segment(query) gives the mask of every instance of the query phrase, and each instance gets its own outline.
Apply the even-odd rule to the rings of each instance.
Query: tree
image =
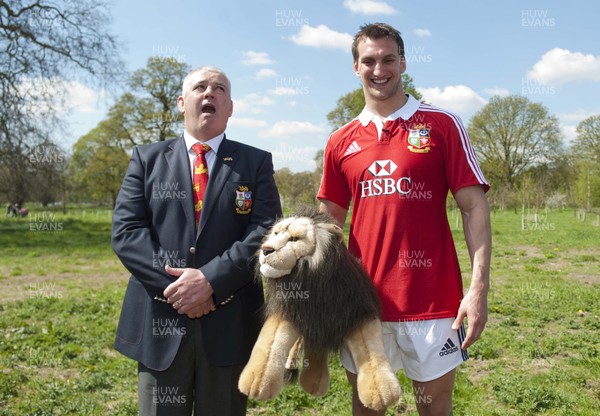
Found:
[[[118,64],[116,38],[107,32],[107,27],[110,22],[107,2],[95,0],[61,1],[39,0],[0,0],[0,44],[4,53],[3,59],[0,65],[0,76],[3,86],[9,85],[16,90],[25,79],[39,79],[40,83],[50,82],[54,78],[69,79],[73,76],[89,75],[96,80],[107,80],[116,73],[114,65]]]
[[[314,159],[316,166],[316,168],[315,172],[319,177],[319,182],[321,176],[323,172],[324,154],[324,149],[321,149],[317,151],[317,152]]]
[[[316,204],[316,197],[320,183],[322,172],[323,150],[319,150],[314,159],[317,165],[315,171],[311,172],[305,172],[293,173],[287,168],[283,168],[275,172],[274,177],[279,191],[282,204],[283,210],[292,209],[300,204],[308,205],[312,205]]]
[[[527,170],[526,175],[534,178],[538,186],[539,196],[544,200],[536,207],[556,205],[553,201],[561,201],[566,202],[566,197],[572,194],[574,182],[576,178],[572,163],[572,158],[566,153],[562,153],[549,159],[546,163],[537,165]]]
[[[190,70],[189,65],[170,57],[150,57],[145,68],[135,71],[129,82],[132,92],[138,96],[136,106],[138,110],[138,125],[146,134],[151,132],[151,139],[145,138],[142,142],[162,141],[176,135],[178,127],[183,118],[176,105],[176,98],[181,95],[182,81]]]
[[[129,155],[112,136],[113,126],[108,122],[103,121],[95,128],[77,141],[74,146],[70,169],[73,180],[72,186],[79,197],[87,202],[91,201],[103,203],[109,200],[114,205],[118,193],[129,162]]]
[[[29,164],[32,168],[29,176],[31,180],[30,185],[31,195],[29,195],[29,199],[35,202],[39,202],[44,206],[54,202],[65,200],[68,186],[68,179],[67,171],[69,163],[67,155],[64,150],[52,142],[46,142],[36,146],[32,150],[29,156]]]
[[[600,207],[600,163],[600,115],[594,115],[580,122],[576,127],[577,137],[571,147],[572,157],[576,172],[576,177],[574,181],[573,197],[574,201],[579,207],[583,207],[589,210],[593,207]]]
[[[114,203],[127,167],[131,148],[138,145],[161,141],[178,135],[179,124],[182,118],[176,106],[176,98],[180,95],[183,79],[189,71],[188,65],[171,58],[152,57],[148,59],[146,67],[135,71],[128,81],[129,91],[121,96],[117,102],[109,109],[107,118],[103,120],[92,130],[76,142],[70,169],[78,195],[100,203],[110,199]]]
[[[580,156],[594,159],[600,164],[600,115],[594,115],[580,122],[576,127],[577,139],[573,146],[574,151]]]
[[[487,178],[496,185],[505,185],[512,189],[517,185],[520,176],[533,167],[549,163],[562,152],[562,145],[558,121],[556,117],[549,115],[545,107],[537,103],[532,103],[525,97],[514,95],[506,97],[493,97],[471,120],[468,131],[482,168]]]
[[[113,140],[125,149],[142,144],[146,144],[177,136],[179,127],[183,118],[176,106],[176,99],[181,93],[183,79],[190,69],[188,65],[172,58],[149,57],[146,67],[135,71],[128,81],[129,91],[121,96],[117,102],[109,109],[108,116],[103,122],[103,129],[111,131]]]
[[[334,110],[327,114],[327,118],[334,129],[337,129],[350,121],[354,118],[361,112],[365,105],[365,101],[362,86],[356,89],[338,99]],[[403,88],[406,93],[409,93],[419,100],[423,97],[416,89],[410,76],[406,73],[402,75]]]
[[[106,3],[102,0],[59,1],[45,0],[0,0],[0,48],[3,52],[0,68],[0,162],[3,167],[0,171],[0,191],[8,195],[11,200],[21,203],[31,195],[30,173],[42,165],[29,163],[33,151],[37,145],[51,143],[53,135],[63,127],[59,115],[67,89],[63,87],[68,81],[77,80],[97,83],[104,86],[118,79],[122,66],[117,55],[118,45],[115,37],[108,33],[109,16]]]

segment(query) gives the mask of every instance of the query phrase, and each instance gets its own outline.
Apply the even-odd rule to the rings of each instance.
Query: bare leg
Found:
[[[413,381],[413,389],[415,396],[415,401],[420,416],[449,416],[452,412],[452,397],[454,384],[455,380],[456,370],[454,369],[448,373],[437,379],[427,382],[421,382]]]

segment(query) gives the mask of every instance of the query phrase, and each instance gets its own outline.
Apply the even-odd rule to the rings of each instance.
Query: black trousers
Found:
[[[158,371],[150,369],[139,363],[138,368],[138,384],[139,416],[241,416],[246,414],[246,407],[247,397],[238,391],[238,379],[245,365],[220,367],[211,365],[207,360],[202,345],[202,336],[199,321],[195,320],[190,327],[190,333],[185,335],[182,339],[179,350],[172,365],[166,371]]]

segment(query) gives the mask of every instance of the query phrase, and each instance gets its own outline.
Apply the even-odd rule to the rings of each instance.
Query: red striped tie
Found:
[[[205,154],[212,149],[208,145],[200,143],[195,143],[192,147],[197,156],[194,164],[193,179],[193,184],[194,204],[196,227],[198,227],[200,216],[203,206],[203,200],[208,181],[208,169]]]

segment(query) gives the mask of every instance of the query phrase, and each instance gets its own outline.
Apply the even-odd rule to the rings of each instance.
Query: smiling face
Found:
[[[400,57],[398,45],[395,40],[389,37],[385,37],[377,39],[366,38],[358,43],[357,48],[358,56],[354,63],[355,74],[360,77],[367,107],[376,113],[388,115],[402,106],[406,99],[403,89],[401,75],[406,69],[406,63],[404,57]]]
[[[233,111],[233,105],[229,80],[224,74],[215,69],[202,69],[187,75],[183,85],[183,95],[178,97],[177,104],[180,111],[184,116],[184,122],[186,131],[199,141],[206,141],[224,132],[229,118]]]

